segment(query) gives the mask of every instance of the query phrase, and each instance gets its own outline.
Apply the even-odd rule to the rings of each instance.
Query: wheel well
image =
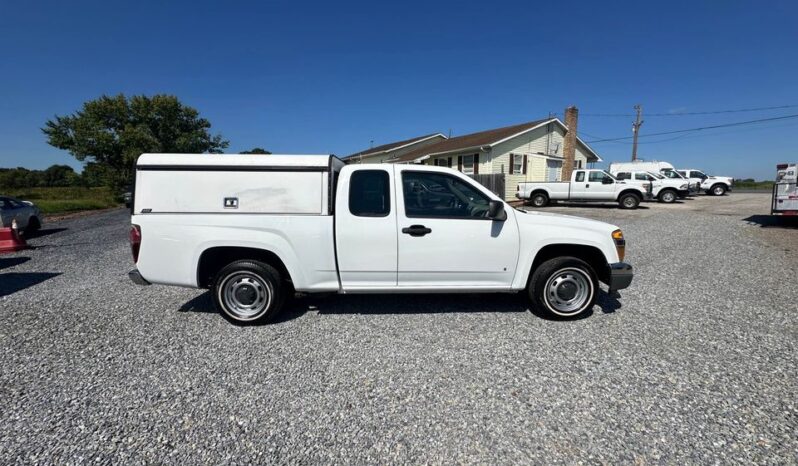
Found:
[[[278,270],[284,280],[291,281],[290,275],[282,260],[277,255],[270,251],[256,248],[242,247],[234,247],[227,246],[223,247],[215,247],[204,250],[200,257],[197,270],[197,282],[199,287],[204,288],[210,287],[213,279],[217,272],[227,265],[238,260],[253,260],[265,263],[270,265]]]
[[[603,253],[597,248],[592,246],[569,244],[554,244],[543,247],[535,256],[529,276],[529,280],[537,268],[545,262],[553,258],[565,256],[576,257],[588,263],[594,270],[600,281],[607,283],[609,280],[609,269],[607,260]]]
[[[548,192],[542,189],[536,189],[538,190],[534,190],[530,195],[530,198],[537,194],[543,194],[547,196],[545,197],[549,197],[549,196]]]
[[[619,193],[617,200],[620,200],[624,195],[629,194],[635,195],[640,200],[642,200],[642,196],[639,191],[632,189],[628,189]]]
[[[675,194],[679,193],[678,192],[675,188],[671,187],[667,187],[661,189],[658,194],[658,197],[662,195],[663,193],[667,192],[671,192]]]

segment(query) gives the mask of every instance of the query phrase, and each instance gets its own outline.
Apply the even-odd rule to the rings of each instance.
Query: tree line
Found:
[[[136,159],[143,153],[222,153],[230,144],[221,134],[211,134],[211,122],[200,116],[197,110],[180,102],[176,96],[162,94],[151,96],[140,95],[127,97],[122,93],[115,96],[102,96],[84,103],[82,108],[69,115],[57,116],[45,122],[42,132],[51,146],[64,150],[85,165],[80,175],[67,165],[54,165],[44,170],[30,170],[23,168],[0,168],[0,188],[58,187],[67,186],[107,186],[119,193],[132,183],[133,169]],[[257,147],[241,153],[270,154],[265,149]]]

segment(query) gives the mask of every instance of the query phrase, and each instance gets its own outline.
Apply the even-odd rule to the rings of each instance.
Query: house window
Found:
[[[474,155],[461,156],[462,166],[462,172],[465,174],[475,174],[475,170]]]
[[[513,165],[512,169],[514,174],[519,174],[523,173],[523,162],[524,158],[522,155],[518,154],[511,154],[512,156]]]
[[[582,161],[583,160],[576,160],[576,168],[579,169],[583,168]]]
[[[444,167],[449,167],[447,159],[441,158],[440,158],[434,161],[435,166]]]

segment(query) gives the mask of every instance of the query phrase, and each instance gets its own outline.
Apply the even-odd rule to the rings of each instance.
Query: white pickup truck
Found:
[[[536,308],[556,317],[571,317],[590,311],[603,281],[611,291],[629,287],[633,276],[632,267],[624,262],[625,241],[621,229],[606,223],[574,217],[515,210],[477,182],[456,171],[442,167],[383,164],[347,165],[333,156],[144,154],[137,159],[130,238],[136,268],[128,276],[140,286],[152,283],[211,289],[216,306],[233,322],[269,321],[279,312],[285,297],[294,293],[516,292],[524,290]]]
[[[618,180],[622,180],[629,184],[634,184],[642,187],[649,183],[651,184],[651,193],[654,198],[663,203],[673,203],[679,198],[683,198],[689,195],[688,180],[666,178],[662,175],[651,172],[643,171],[627,171],[611,172]]]
[[[699,185],[699,189],[710,195],[721,196],[732,189],[733,185],[733,178],[731,177],[706,175],[706,174],[699,170],[693,169],[678,169],[678,173],[691,181],[696,181]]]
[[[612,175],[604,170],[592,169],[578,169],[573,171],[571,181],[559,182],[522,182],[517,185],[516,198],[528,201],[535,207],[544,207],[551,201],[602,202],[617,202],[622,209],[635,209],[643,199],[652,199],[651,188],[651,183],[633,184],[618,180]]]

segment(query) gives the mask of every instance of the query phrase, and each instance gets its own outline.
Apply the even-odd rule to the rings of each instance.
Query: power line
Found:
[[[798,104],[793,104],[789,105],[762,107],[725,110],[705,111],[683,112],[651,113],[647,113],[646,117],[683,116],[722,114],[748,112],[775,110],[794,108],[798,108]],[[580,116],[593,117],[636,117],[635,113],[580,113]]]
[[[746,121],[708,126],[678,130],[641,135],[638,137],[649,137],[666,135],[698,131],[728,127],[731,127],[764,122],[798,118],[798,114],[792,114],[783,116]],[[634,139],[634,136],[625,136],[627,137],[608,138],[595,140],[586,142],[591,144],[596,143],[618,141],[630,139]]]

